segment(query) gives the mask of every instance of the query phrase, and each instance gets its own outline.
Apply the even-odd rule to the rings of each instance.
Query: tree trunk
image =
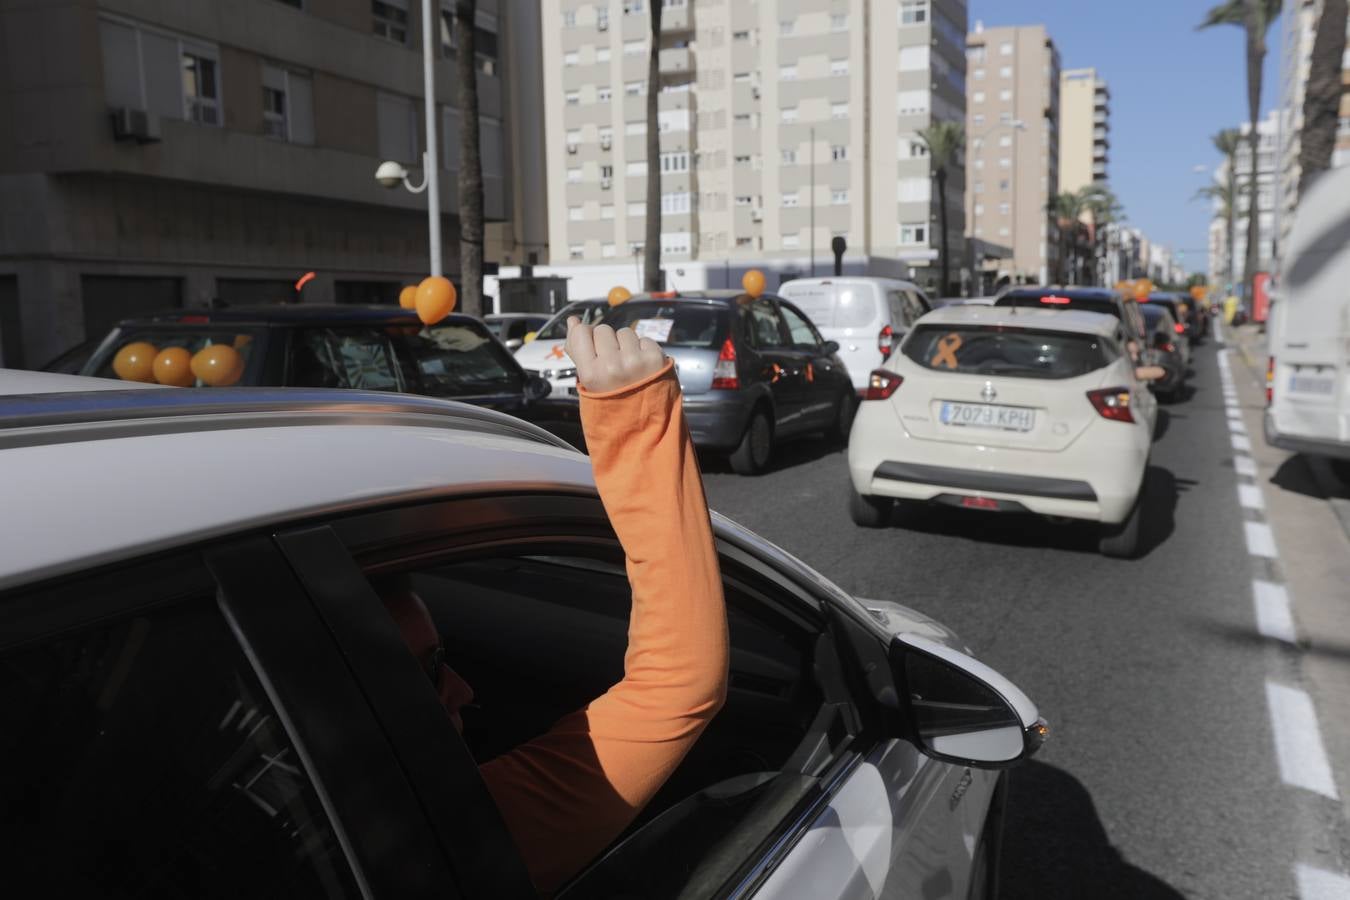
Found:
[[[460,228],[459,246],[461,287],[459,309],[465,314],[480,317],[484,314],[482,285],[484,253],[484,196],[480,140],[479,107],[477,88],[474,26],[477,0],[456,0],[454,16],[454,26],[457,45],[456,53],[457,99],[460,121],[459,167],[457,181]]]
[[[660,139],[658,121],[660,85],[659,66],[660,27],[662,0],[649,0],[651,30],[646,105],[647,182],[646,187],[646,220],[644,254],[644,290],[651,292],[665,289],[660,269],[661,209]]]
[[[1260,14],[1257,8],[1258,0],[1246,0],[1247,8],[1246,32],[1247,36],[1247,87],[1250,125],[1249,134],[1250,161],[1247,242],[1243,272],[1244,289],[1249,300],[1253,295],[1253,279],[1259,265],[1260,232],[1259,227],[1259,129],[1260,103],[1262,88],[1262,66],[1265,53],[1264,36]]]
[[[1235,172],[1236,160],[1235,156],[1230,156],[1229,161],[1228,177],[1229,187],[1229,201],[1226,221],[1228,249],[1228,281],[1231,285],[1236,282],[1236,262],[1235,258],[1238,205],[1238,190]]]
[[[1342,90],[1342,63],[1346,46],[1347,0],[1323,0],[1323,9],[1317,25],[1304,101],[1299,160],[1301,171],[1298,189],[1301,196],[1317,175],[1330,168],[1335,147]]]
[[[937,168],[936,176],[939,198],[939,226],[941,230],[941,264],[940,268],[941,280],[939,292],[939,296],[947,296],[958,292],[950,292],[949,281],[949,249],[948,216],[946,197],[946,182],[947,174],[945,166]]]

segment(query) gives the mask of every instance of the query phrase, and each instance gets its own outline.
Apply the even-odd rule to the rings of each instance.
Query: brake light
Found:
[[[1058,305],[1067,305],[1071,303],[1072,298],[1054,295],[1047,295],[1040,298],[1041,304]]]
[[[654,299],[669,299],[676,298],[678,295],[676,291],[671,290],[669,291],[651,292],[648,296]]]
[[[891,326],[888,324],[883,326],[878,335],[878,349],[881,353],[883,362],[889,359],[894,347],[894,332]]]
[[[868,383],[863,395],[863,401],[886,400],[903,384],[903,377],[895,373],[882,369],[877,369],[870,373]]]
[[[179,317],[178,322],[188,324],[205,324],[210,322],[209,317],[204,315],[184,315]]]
[[[1182,334],[1186,331],[1185,326],[1181,323],[1174,323],[1174,332],[1178,334]]]
[[[963,497],[961,502],[963,507],[976,509],[999,510],[999,505],[997,501],[989,498],[981,497]]]
[[[1268,407],[1273,404],[1273,389],[1275,378],[1275,360],[1273,356],[1269,356],[1266,374],[1266,401]]]
[[[724,342],[713,370],[712,389],[719,389],[736,390],[740,388],[736,367],[736,352],[732,340],[729,336]]]
[[[1176,351],[1176,345],[1172,343],[1168,342],[1161,345],[1162,348],[1165,352],[1172,353]]]
[[[1131,423],[1135,422],[1131,409],[1131,393],[1129,389],[1124,387],[1114,387],[1087,392],[1087,396],[1095,409],[1103,418],[1122,422]]]

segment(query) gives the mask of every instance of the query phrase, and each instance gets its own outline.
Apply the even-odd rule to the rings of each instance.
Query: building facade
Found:
[[[1049,213],[1050,200],[1059,192],[1060,66],[1058,50],[1042,25],[984,29],[979,23],[967,37],[968,78],[967,141],[967,219],[973,247],[1001,244],[1011,249],[1010,257],[976,260],[984,282],[994,278],[1048,283],[1058,264],[1058,231]]]
[[[1064,70],[1060,76],[1059,191],[1076,192],[1087,186],[1106,183],[1109,151],[1109,88],[1093,68]]]
[[[544,68],[561,76],[547,82],[545,104],[551,270],[574,277],[573,295],[641,282],[647,166],[661,167],[661,259],[669,285],[682,288],[736,284],[746,267],[767,267],[781,279],[831,271],[831,240],[845,238],[849,270],[915,276],[935,288],[938,211],[930,158],[917,132],[935,121],[965,120],[965,0],[796,0],[780,3],[745,3],[726,0],[664,0],[659,40],[659,160],[646,159],[646,121],[650,12],[643,0],[564,0],[543,4]],[[957,165],[946,184],[953,280],[960,272],[964,174]]]
[[[379,186],[372,175],[382,159],[404,162],[418,182],[426,143],[419,4],[410,0],[185,0],[79,0],[58,4],[0,3],[0,33],[29,35],[0,60],[0,351],[5,365],[37,366],[69,346],[103,335],[121,317],[216,302],[394,302],[401,285],[425,276],[428,266],[426,197]],[[489,259],[506,262],[544,255],[542,152],[528,142],[530,123],[512,104],[529,102],[532,78],[539,81],[537,5],[526,0],[480,0],[476,36]],[[443,10],[435,47],[445,264],[452,278],[458,267],[456,177],[459,139],[451,33]],[[298,299],[293,283],[307,270],[317,273]],[[523,192],[512,189],[513,173],[529,171]]]
[[[1241,284],[1244,272],[1248,234],[1248,212],[1250,208],[1251,192],[1248,186],[1251,180],[1250,151],[1247,137],[1250,133],[1250,123],[1244,123],[1239,127],[1243,138],[1236,155],[1236,185],[1238,194],[1234,235],[1234,251],[1230,257],[1227,246],[1226,224],[1216,203],[1210,229],[1210,277],[1216,284]],[[1258,125],[1258,146],[1256,198],[1258,205],[1258,271],[1272,271],[1274,265],[1273,252],[1276,233],[1278,166],[1281,121],[1287,116],[1284,110],[1274,109]],[[1225,160],[1214,170],[1215,183],[1227,183],[1229,162]]]

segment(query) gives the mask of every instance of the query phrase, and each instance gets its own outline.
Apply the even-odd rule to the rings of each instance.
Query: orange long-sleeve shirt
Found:
[[[660,372],[626,388],[598,394],[580,390],[581,415],[598,491],[624,552],[633,598],[623,679],[587,706],[559,720],[549,732],[483,765],[480,770],[526,863],[532,882],[541,893],[552,893],[608,845],[629,825],[673,772],[725,700],[729,652],[725,608],[707,504],[671,363]]]

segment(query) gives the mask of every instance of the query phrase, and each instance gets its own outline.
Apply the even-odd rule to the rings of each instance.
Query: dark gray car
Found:
[[[616,328],[627,326],[659,342],[676,364],[684,396],[684,410],[696,446],[728,454],[733,468],[740,474],[753,475],[765,470],[776,442],[803,433],[822,433],[840,442],[847,439],[856,402],[849,374],[837,355],[838,343],[824,340],[814,325],[795,305],[774,295],[751,296],[739,291],[717,290],[683,294],[668,293],[638,295],[607,313],[602,321]]]

